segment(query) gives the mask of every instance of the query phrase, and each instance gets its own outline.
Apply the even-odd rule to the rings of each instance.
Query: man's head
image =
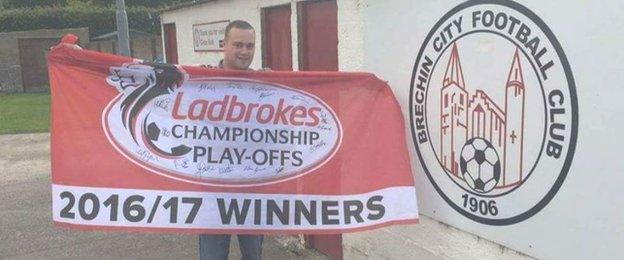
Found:
[[[249,23],[239,20],[235,20],[228,24],[225,31],[223,67],[226,69],[247,70],[253,60],[255,48],[255,30]]]

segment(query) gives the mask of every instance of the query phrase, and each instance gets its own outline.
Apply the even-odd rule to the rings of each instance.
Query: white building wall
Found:
[[[350,246],[353,252],[370,247],[374,256],[403,259],[407,255],[400,252],[431,252],[431,258],[476,259],[490,258],[503,259],[517,256],[505,248],[510,247],[525,254],[544,259],[622,259],[624,255],[621,250],[624,240],[624,189],[620,188],[624,181],[624,163],[618,158],[624,143],[624,139],[618,131],[624,126],[624,120],[619,119],[624,112],[621,100],[624,95],[624,87],[614,87],[614,82],[624,82],[622,67],[624,55],[621,49],[624,44],[624,2],[615,0],[595,1],[541,0],[515,0],[537,14],[553,32],[561,44],[570,64],[575,79],[579,113],[578,140],[571,168],[561,188],[548,205],[535,215],[522,222],[507,226],[492,226],[476,223],[455,212],[437,193],[423,172],[411,140],[408,103],[411,75],[420,46],[435,23],[447,12],[464,1],[394,0],[368,0],[362,11],[364,26],[364,69],[389,82],[404,112],[408,142],[417,189],[422,223],[416,226],[396,227],[354,234],[345,235],[345,246]],[[441,220],[443,216],[453,216],[452,225],[462,230],[439,224],[428,217]],[[471,233],[504,245],[499,247],[479,239]],[[405,246],[397,247],[397,242]]]
[[[600,2],[555,0],[550,1],[530,0],[518,1],[538,14],[555,33],[568,57],[576,80],[580,119],[577,149],[572,167],[562,187],[551,202],[536,215],[522,222],[509,226],[489,226],[476,223],[458,214],[443,201],[422,171],[413,145],[408,119],[405,128],[421,210],[421,223],[417,225],[398,226],[342,235],[345,259],[522,259],[531,256],[549,259],[622,258],[618,245],[624,244],[624,193],[622,189],[624,166],[619,156],[624,139],[616,131],[624,125],[620,118],[624,111],[620,100],[624,95],[624,88],[616,86],[618,82],[624,82],[624,73],[620,72],[624,57],[621,48],[624,44],[624,5],[622,1],[609,0]],[[338,0],[339,66],[341,71],[370,71],[389,83],[398,100],[407,120],[411,74],[418,51],[426,35],[440,17],[462,1],[396,0]],[[253,67],[261,67],[260,15],[262,7],[291,3],[291,22],[293,61],[293,69],[298,67],[296,1],[280,0],[229,0],[211,2],[162,14],[162,23],[176,22],[179,60],[183,64],[216,64],[221,58],[221,53],[193,53],[191,28],[193,24],[229,19],[243,19],[250,22],[257,30],[257,47]],[[458,215],[453,227],[437,221],[441,215]]]
[[[257,0],[232,0],[230,1],[219,1],[209,2],[163,13],[161,16],[161,24],[175,23],[176,27],[178,54],[178,59],[180,64],[200,64],[217,65],[222,58],[222,52],[195,52],[193,46],[193,37],[192,28],[194,24],[198,24],[224,20],[244,20],[250,23],[256,30],[256,52],[251,67],[254,68],[260,68],[262,63],[261,54],[261,36],[260,32],[261,24],[261,7],[274,6],[284,4],[288,4],[290,0],[269,0],[265,1]]]
[[[176,34],[178,46],[178,59],[180,64],[203,64],[216,65],[222,58],[222,52],[194,52],[192,28],[193,24],[197,24],[223,20],[235,20],[239,19],[247,21],[256,29],[256,50],[252,68],[260,68],[262,64],[261,19],[261,8],[277,6],[288,4],[291,6],[291,34],[293,66],[293,70],[298,70],[298,37],[297,14],[297,3],[302,0],[232,0],[228,1],[215,1],[166,12],[161,15],[161,24],[176,23]],[[341,71],[360,71],[362,67],[364,58],[363,23],[361,12],[366,5],[365,0],[342,1],[338,0],[339,67]]]
[[[379,259],[407,259],[411,258],[430,259],[450,258],[454,259],[473,258],[495,259],[502,257],[522,258],[521,254],[494,243],[438,222],[425,216],[421,216],[421,223],[417,225],[400,226],[343,235],[344,259],[360,259],[364,258]],[[178,57],[180,64],[207,64],[216,65],[222,57],[222,52],[193,52],[192,25],[214,21],[242,19],[249,22],[256,30],[256,51],[252,68],[260,68],[262,63],[261,54],[261,8],[291,3],[291,21],[293,69],[298,71],[298,36],[296,1],[282,0],[232,0],[211,2],[168,12],[161,14],[161,24],[175,22],[178,42]],[[338,45],[339,67],[340,71],[366,71],[365,67],[371,67],[378,55],[383,56],[382,63],[393,57],[383,55],[389,50],[383,49],[370,50],[378,43],[390,48],[393,41],[378,37],[379,33],[371,32],[372,25],[364,21],[366,15],[370,15],[371,9],[367,0],[338,0]],[[388,72],[398,72],[389,65],[378,76],[384,79],[400,78]],[[412,61],[401,60],[410,66]],[[395,93],[401,89],[393,88]],[[406,128],[408,135],[410,128]],[[407,77],[412,76],[408,72]]]
[[[340,71],[362,71],[364,64],[365,51],[364,46],[365,40],[363,11],[368,7],[367,0],[352,0],[344,1],[337,0],[338,10],[338,63]]]

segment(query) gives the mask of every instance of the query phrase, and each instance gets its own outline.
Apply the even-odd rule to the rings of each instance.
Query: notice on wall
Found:
[[[225,29],[230,20],[226,20],[224,21],[220,21],[198,24],[193,24],[193,44],[195,52],[212,51],[222,51],[224,44]]]

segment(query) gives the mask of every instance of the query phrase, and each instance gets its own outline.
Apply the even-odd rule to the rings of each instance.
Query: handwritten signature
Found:
[[[234,169],[232,166],[228,166],[224,168],[220,168],[219,171],[220,174],[229,173],[235,170]]]
[[[170,103],[170,99],[166,98],[168,99],[160,99],[155,101],[154,103],[154,107],[161,108],[165,110],[166,111],[168,111],[169,103]]]
[[[320,125],[320,124],[315,128],[322,130],[331,131],[332,129],[331,127],[324,125]]]
[[[216,89],[215,85],[209,84],[202,84],[199,86],[199,90],[201,91],[206,90],[216,91]]]
[[[300,95],[293,95],[291,98],[295,100],[299,100],[305,103],[305,104],[309,104],[309,103],[308,99],[304,96]]]
[[[121,91],[122,91],[129,87],[137,86],[138,84],[136,79],[134,75],[122,75],[121,70],[119,69],[115,69],[110,73],[114,75],[107,77],[111,80],[109,81],[115,82],[119,86]]]
[[[185,159],[181,160],[178,159],[174,160],[174,165],[176,168],[177,169],[180,167],[185,169],[189,167],[189,163],[188,159]]]
[[[321,122],[325,124],[326,124],[328,123],[327,118],[327,114],[323,113],[321,115]]]
[[[168,137],[172,134],[171,133],[168,129],[163,127],[162,129],[161,127],[161,135],[167,137]]]
[[[257,166],[256,167],[246,166],[245,166],[243,170],[244,171],[253,171],[254,173],[255,174],[261,171],[267,170],[266,169],[266,167],[263,167],[261,168]]]
[[[263,92],[261,93],[260,94],[259,99],[263,99],[263,98],[271,96],[275,94],[276,93],[267,92]]]
[[[230,89],[236,89],[240,90],[244,89],[242,85],[238,83],[235,83],[231,82],[227,84],[227,88]]]
[[[255,86],[251,87],[251,91],[252,90],[256,92],[264,92],[275,91],[275,90],[270,88],[259,86]]]
[[[196,174],[200,175],[204,173],[208,173],[212,172],[216,169],[215,167],[210,165],[206,165],[205,163],[201,163],[197,165],[197,170]]]
[[[136,152],[139,156],[140,159],[146,162],[150,162],[151,161],[159,159],[153,155],[148,151],[143,149],[138,149]]]
[[[322,147],[327,145],[328,144],[324,141],[322,141],[316,144],[311,147],[310,146],[310,151],[314,152],[315,151],[321,148]]]

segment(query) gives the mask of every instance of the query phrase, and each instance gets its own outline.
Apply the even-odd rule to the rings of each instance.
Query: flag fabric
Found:
[[[51,92],[51,145],[53,217],[55,225],[81,229],[184,233],[295,234],[328,234],[370,229],[387,225],[418,222],[417,200],[405,137],[405,126],[401,110],[389,86],[383,81],[368,73],[323,72],[235,71],[199,67],[149,63],[129,58],[73,48],[62,44],[52,49],[48,57]]]

